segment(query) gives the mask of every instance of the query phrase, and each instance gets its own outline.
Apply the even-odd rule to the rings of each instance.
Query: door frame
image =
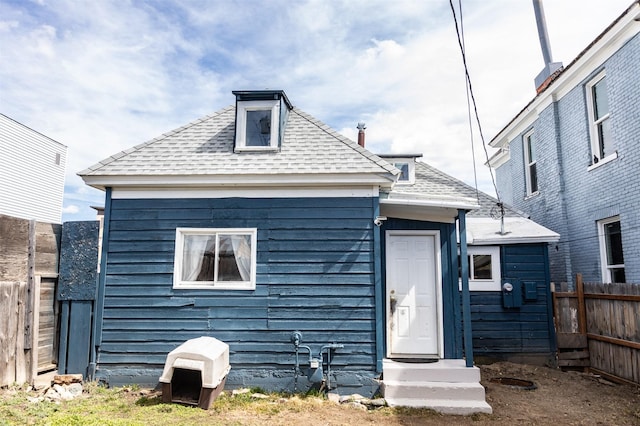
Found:
[[[436,300],[435,302],[437,310],[437,343],[438,353],[436,354],[418,354],[411,357],[419,358],[432,359],[434,355],[437,355],[440,359],[444,359],[444,332],[443,309],[442,280],[442,263],[440,234],[440,230],[387,230],[385,233],[385,252],[384,295],[385,317],[386,351],[386,357],[391,359],[399,357],[391,353],[391,333],[390,328],[391,318],[390,301],[387,284],[389,247],[390,239],[395,236],[430,236],[434,237],[435,270]]]

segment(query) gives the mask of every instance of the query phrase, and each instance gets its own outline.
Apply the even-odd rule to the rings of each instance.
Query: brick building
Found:
[[[572,281],[575,273],[582,273],[586,281],[640,283],[640,52],[640,2],[636,1],[567,66],[554,72],[539,86],[537,96],[517,114],[491,141],[491,146],[500,149],[487,163],[496,170],[498,188],[503,200],[530,215],[531,219],[560,234],[562,239],[549,250],[552,281]]]

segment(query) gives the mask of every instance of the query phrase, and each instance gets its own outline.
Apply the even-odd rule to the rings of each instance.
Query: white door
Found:
[[[439,233],[431,231],[414,231],[410,233],[398,231],[388,231],[386,238],[386,291],[388,351],[388,357],[442,357],[440,284],[439,251]]]

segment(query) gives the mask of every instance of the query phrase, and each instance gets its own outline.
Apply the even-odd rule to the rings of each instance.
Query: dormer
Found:
[[[401,171],[396,181],[396,185],[411,185],[415,183],[415,164],[416,158],[422,157],[422,154],[407,154],[403,155],[395,154],[384,154],[378,155]]]
[[[293,108],[284,91],[280,90],[261,90],[257,91],[235,91],[231,92],[236,96],[236,119],[234,152],[255,152],[276,151],[280,148],[289,112]]]

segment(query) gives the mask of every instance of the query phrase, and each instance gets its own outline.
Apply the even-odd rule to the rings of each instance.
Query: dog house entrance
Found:
[[[200,371],[178,368],[174,368],[171,384],[172,396],[172,401],[175,402],[192,405],[198,405],[199,403],[202,386],[202,379]]]

